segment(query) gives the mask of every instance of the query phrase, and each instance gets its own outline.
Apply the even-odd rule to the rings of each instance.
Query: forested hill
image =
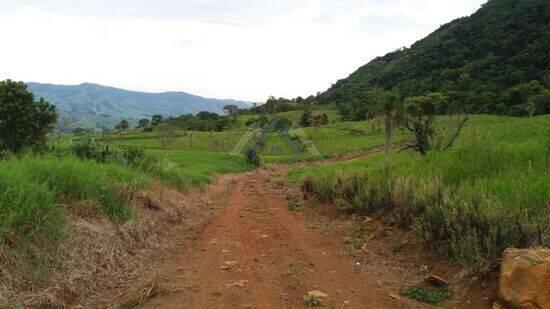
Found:
[[[354,107],[368,101],[374,89],[393,90],[403,97],[422,95],[431,92],[441,92],[449,98],[450,103],[456,103],[463,107],[489,106],[487,111],[500,114],[519,115],[526,115],[529,105],[536,105],[537,113],[548,113],[550,94],[548,90],[550,86],[550,0],[490,0],[473,15],[455,20],[441,27],[427,37],[415,43],[409,48],[396,51],[375,59],[359,69],[347,78],[339,81],[316,99],[320,104],[338,102],[347,119],[364,117],[364,112],[360,114],[354,112]]]
[[[233,100],[223,100],[206,98],[182,92],[149,93],[132,91],[88,83],[77,85],[58,85],[34,83],[28,83],[28,89],[37,97],[43,97],[50,102],[56,105],[63,114],[69,114],[75,116],[78,121],[78,125],[88,128],[112,127],[124,118],[133,123],[142,118],[149,118],[156,113],[165,116],[177,116],[190,113],[195,114],[201,111],[222,113],[225,105],[232,104],[242,108],[252,105],[245,102]]]

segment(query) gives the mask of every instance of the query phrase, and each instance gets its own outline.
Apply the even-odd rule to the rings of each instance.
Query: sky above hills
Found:
[[[208,97],[229,98],[261,102],[270,95],[287,97],[306,96],[326,89],[338,79],[343,78],[373,58],[404,46],[408,46],[450,20],[474,13],[486,0],[224,0],[113,0],[49,0],[0,0],[0,78],[63,84],[77,84],[83,82],[93,82],[133,90],[154,92],[171,91],[183,91]]]

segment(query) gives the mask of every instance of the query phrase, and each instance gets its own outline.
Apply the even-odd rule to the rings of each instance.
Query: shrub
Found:
[[[368,208],[369,194],[367,175],[360,175],[353,173],[351,174],[337,174],[333,183],[332,196],[335,203],[341,210],[349,212],[366,213]]]
[[[304,294],[303,299],[309,307],[314,307],[321,306],[322,304],[322,299],[314,295],[305,295]]]
[[[247,150],[246,155],[247,162],[254,165],[255,166],[260,166],[260,158],[255,148],[252,147]]]
[[[145,158],[145,153],[143,149],[138,147],[137,147],[126,146],[122,148],[121,156],[120,154],[119,159],[121,159],[123,164],[127,164],[136,166],[140,164]]]
[[[454,296],[451,290],[443,288],[431,289],[425,288],[419,285],[413,285],[402,292],[403,295],[413,299],[415,299],[421,302],[434,304],[451,299]]]
[[[302,178],[301,183],[301,187],[302,191],[306,193],[310,193],[321,202],[329,202],[333,201],[333,189],[332,182],[333,180],[329,177],[321,177],[315,178],[310,175],[305,174]]]

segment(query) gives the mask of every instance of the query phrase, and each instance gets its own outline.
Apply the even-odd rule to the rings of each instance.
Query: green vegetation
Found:
[[[0,81],[0,156],[4,151],[15,152],[21,151],[24,148],[38,148],[44,146],[46,139],[46,135],[51,129],[57,118],[55,107],[47,102],[42,98],[36,103],[33,94],[27,91],[27,86],[21,82],[14,82],[10,80]]]
[[[352,235],[350,236],[345,236],[343,240],[346,245],[348,245],[355,250],[360,250],[364,244],[364,240],[362,236],[358,235]]]
[[[303,209],[304,205],[296,201],[290,201],[289,204],[289,210],[297,212],[301,211]]]
[[[168,124],[174,126],[181,130],[194,131],[222,131],[233,127],[237,125],[236,122],[235,117],[231,116],[221,116],[215,113],[208,112],[199,112],[196,116],[191,114],[183,115],[176,117],[169,117],[164,121]]]
[[[200,292],[200,286],[198,284],[194,283],[187,285],[186,288],[191,291],[196,293]]]
[[[451,290],[444,288],[431,289],[423,287],[419,285],[414,285],[402,291],[403,295],[421,302],[433,304],[439,303],[450,299],[454,296]]]
[[[69,224],[70,217],[97,218],[107,218],[115,223],[124,222],[135,216],[130,202],[137,192],[147,188],[153,179],[149,176],[130,167],[112,163],[102,164],[77,158],[73,156],[65,156],[60,160],[52,155],[41,156],[29,154],[21,157],[0,161],[0,254],[4,257],[0,263],[4,269],[16,269],[15,277],[32,285],[39,283],[48,278],[50,273],[61,261],[57,254],[57,247],[71,236]]]
[[[304,301],[307,303],[309,307],[314,307],[321,306],[322,304],[322,300],[318,297],[314,295],[306,295],[304,296],[303,297]]]
[[[487,112],[505,115],[525,115],[544,114],[550,112],[550,58],[547,51],[550,50],[550,4],[544,0],[490,0],[477,12],[469,17],[461,18],[444,25],[438,30],[407,48],[401,49],[374,60],[362,67],[345,79],[339,81],[329,89],[314,99],[318,104],[337,103],[345,120],[364,120],[373,104],[373,98],[379,90],[393,90],[402,98],[424,95],[431,92],[438,91],[449,97],[449,112],[454,107],[475,111],[486,105]]]
[[[177,150],[146,150],[146,153],[158,159],[165,166],[165,170],[171,170],[185,179],[180,187],[198,186],[210,183],[212,174],[234,173],[246,171],[254,168],[248,164],[242,156],[234,156],[224,152],[195,151]]]
[[[550,234],[548,228],[550,221],[549,193],[550,189],[549,167],[550,145],[550,117],[543,116],[526,119],[489,116],[475,116],[465,127],[463,135],[450,150],[441,152],[430,152],[425,156],[403,152],[399,154],[392,153],[389,166],[385,168],[383,157],[379,155],[330,166],[310,167],[293,170],[289,175],[292,180],[302,177],[302,189],[313,194],[321,200],[334,202],[343,211],[373,214],[391,214],[390,219],[398,225],[412,228],[427,245],[450,257],[457,259],[467,265],[474,266],[499,256],[507,246],[521,247],[550,245]],[[445,125],[447,118],[438,118],[438,125]]]
[[[22,276],[31,283],[41,280],[59,261],[52,252],[70,236],[70,218],[99,218],[122,224],[136,217],[131,198],[157,181],[181,190],[208,184],[214,174],[243,172],[265,163],[314,160],[360,151],[372,151],[371,155],[339,163],[296,168],[290,171],[289,179],[300,182],[302,190],[325,202],[330,202],[344,212],[382,216],[396,225],[410,229],[429,247],[470,267],[477,267],[497,257],[507,247],[550,246],[550,177],[550,119],[548,115],[536,116],[539,107],[533,107],[528,118],[477,115],[473,116],[436,116],[450,111],[454,100],[451,94],[435,92],[404,98],[396,91],[374,90],[365,102],[350,101],[348,111],[355,115],[364,114],[369,120],[345,122],[337,111],[316,109],[308,99],[273,99],[269,106],[256,108],[262,115],[241,110],[235,105],[225,105],[226,116],[222,116],[208,112],[165,118],[160,115],[140,120],[136,129],[130,129],[130,122],[122,118],[116,128],[117,132],[103,131],[98,133],[80,128],[71,135],[64,135],[65,119],[59,124],[53,148],[44,139],[56,117],[55,109],[43,100],[37,102],[24,91],[24,84],[5,84],[1,86],[17,86],[27,105],[31,121],[20,128],[32,128],[19,140],[32,142],[14,147],[5,146],[18,139],[0,138],[0,146],[16,154],[4,155],[0,167],[0,253],[17,257],[28,272]],[[410,287],[403,294],[425,302],[435,303],[450,298],[452,293],[446,290],[427,290],[421,287]],[[365,241],[359,233],[344,238],[343,242],[358,251]],[[289,210],[300,211],[304,206],[293,200],[289,202]],[[11,102],[9,91],[0,92],[0,103]],[[395,252],[404,250],[406,243],[393,243],[390,248]],[[0,121],[9,130],[21,124]],[[316,298],[304,298],[311,306],[320,304]],[[23,153],[23,148],[34,148],[43,152]],[[343,108],[344,119],[364,119],[347,114]]]
[[[146,94],[90,84],[71,86],[29,84],[9,80],[0,82],[0,254],[1,278],[32,287],[49,276],[51,271],[63,265],[62,246],[70,241],[73,220],[90,219],[122,225],[136,218],[137,213],[132,204],[134,196],[158,182],[181,191],[208,184],[215,174],[243,172],[267,163],[305,161],[339,156],[350,152],[371,151],[371,155],[339,163],[295,168],[288,175],[289,179],[300,182],[301,189],[320,201],[333,203],[342,212],[378,216],[395,225],[409,229],[428,247],[471,268],[479,267],[499,257],[506,247],[550,246],[550,114],[550,22],[550,3],[545,0],[491,0],[474,15],[453,21],[414,45],[377,58],[317,96],[290,99],[270,97],[265,104],[242,110],[246,102],[207,99],[183,93]],[[416,285],[403,290],[403,295],[427,303],[436,303],[453,298],[452,290],[430,289]],[[357,250],[364,246],[363,230],[343,238],[344,243]],[[322,305],[321,298],[307,294],[303,299],[311,306]],[[305,207],[295,198],[289,200],[289,210],[299,211]],[[389,244],[393,252],[403,251],[408,244],[402,241]],[[57,103],[57,108],[41,98],[36,102],[33,92]],[[196,283],[185,287],[194,292],[201,291]],[[56,133],[48,139],[57,120]],[[482,112],[501,116],[478,115]],[[101,128],[101,134],[90,128]],[[73,128],[73,135],[64,135]]]

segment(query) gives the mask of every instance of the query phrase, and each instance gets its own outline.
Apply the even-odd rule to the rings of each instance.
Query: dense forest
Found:
[[[375,59],[359,69],[347,78],[340,80],[325,92],[320,94],[315,100],[320,104],[337,103],[344,117],[351,120],[358,120],[366,118],[367,107],[378,91],[393,91],[401,98],[424,95],[433,92],[440,92],[448,98],[449,105],[472,111],[483,108],[484,112],[497,114],[518,116],[549,113],[550,109],[550,18],[550,0],[490,0],[473,15],[455,20],[445,25],[427,37],[415,43],[409,48],[404,48]]]

